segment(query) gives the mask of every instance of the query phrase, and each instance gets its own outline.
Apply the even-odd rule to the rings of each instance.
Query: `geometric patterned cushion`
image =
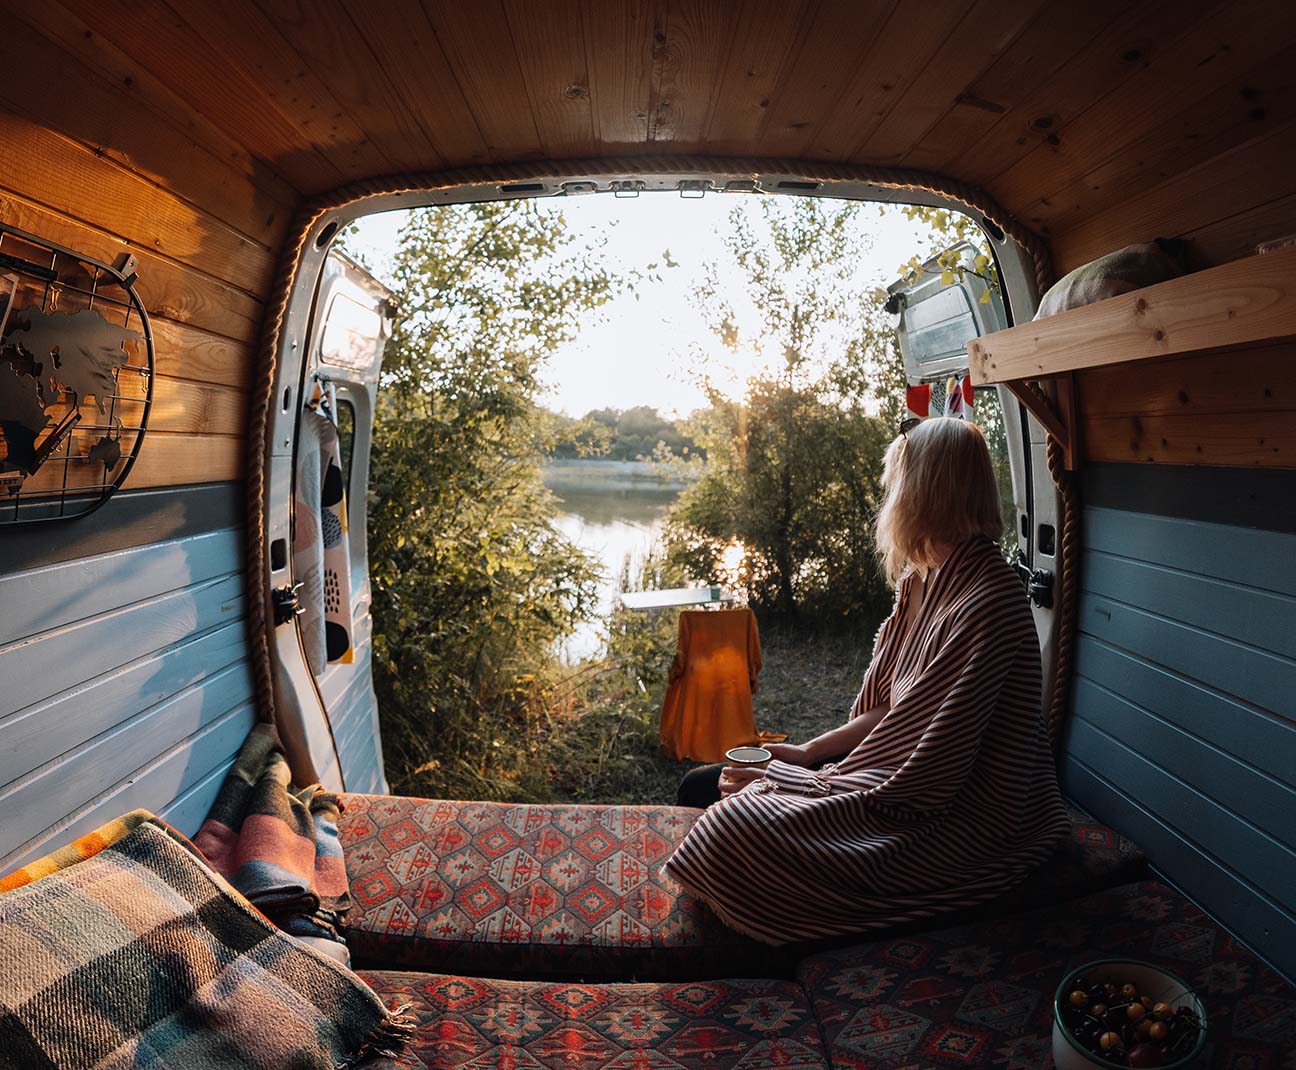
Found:
[[[698,810],[666,806],[527,805],[346,794],[339,826],[353,903],[348,922],[348,942],[359,965],[498,977],[586,979],[690,979],[710,976],[765,975],[769,949],[725,928],[705,906],[686,894],[661,873],[660,866],[700,815]]]
[[[1072,824],[1070,835],[1060,843],[1052,855],[1012,891],[992,904],[996,913],[1006,910],[1016,911],[1050,904],[1143,879],[1147,874],[1147,859],[1139,846],[1068,803],[1067,808]]]
[[[1287,1070],[1296,1065],[1296,993],[1275,973],[1183,897],[1160,883],[1147,880],[1014,917],[857,945],[808,958],[798,970],[822,1029],[834,1070],[896,1070],[900,1068],[960,1066],[1013,1070],[1051,1066],[1051,1000],[1066,974],[1089,961],[1110,956],[1148,960],[1183,977],[1201,996],[1210,1020],[1210,1045],[1203,1066]]]
[[[488,980],[415,973],[363,971],[360,975],[390,1008],[408,1005],[418,1029],[397,1061],[381,1059],[364,1064],[374,1070],[409,1068],[480,1070],[497,1067],[611,1070],[670,1068],[681,1070],[780,1067],[789,1070],[826,1070],[820,1035],[803,990],[792,982],[768,980],[699,981],[668,984],[582,984]]]

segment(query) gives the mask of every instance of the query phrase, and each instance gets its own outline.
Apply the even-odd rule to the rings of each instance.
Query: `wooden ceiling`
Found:
[[[230,169],[243,173],[271,204],[377,174],[501,161],[639,154],[717,154],[860,162],[925,169],[982,186],[1028,225],[1054,234],[1204,161],[1287,128],[1296,108],[1296,5],[1285,0],[1064,0],[442,0],[49,0],[40,4],[0,0],[31,31],[22,42],[40,89],[0,87],[1,94],[40,121],[59,98],[69,135],[100,145],[168,188],[196,190],[203,208],[220,214]],[[123,117],[83,115],[85,91],[48,69],[54,49],[67,53],[186,142],[170,168],[185,170],[183,185],[135,145],[158,135]]]

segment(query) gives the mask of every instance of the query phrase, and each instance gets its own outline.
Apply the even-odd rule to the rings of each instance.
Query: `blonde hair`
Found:
[[[928,418],[891,443],[885,455],[882,482],[886,493],[876,521],[876,545],[888,582],[894,586],[909,568],[924,570],[938,564],[937,547],[950,548],[977,534],[998,540],[1003,530],[999,494],[988,448],[979,427],[956,417]]]

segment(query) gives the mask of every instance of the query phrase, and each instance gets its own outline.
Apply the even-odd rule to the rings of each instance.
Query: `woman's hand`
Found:
[[[735,794],[757,780],[764,779],[764,770],[748,767],[726,766],[722,771],[718,784],[719,789],[722,799]]]
[[[771,754],[773,759],[782,761],[788,764],[804,767],[811,764],[812,759],[805,744],[777,743],[762,744]]]

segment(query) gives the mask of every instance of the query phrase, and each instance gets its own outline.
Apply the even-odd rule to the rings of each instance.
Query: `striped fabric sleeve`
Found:
[[[794,765],[780,760],[773,760],[767,766],[765,772],[766,780],[773,785],[776,790],[814,797],[825,796],[831,793],[831,786],[828,774],[833,767],[829,765],[817,770]]]
[[[826,765],[817,770],[800,767],[774,760],[766,769],[766,779],[773,790],[810,797],[820,797],[866,791],[877,787],[893,775],[894,769],[870,769],[844,770],[842,764]]]

